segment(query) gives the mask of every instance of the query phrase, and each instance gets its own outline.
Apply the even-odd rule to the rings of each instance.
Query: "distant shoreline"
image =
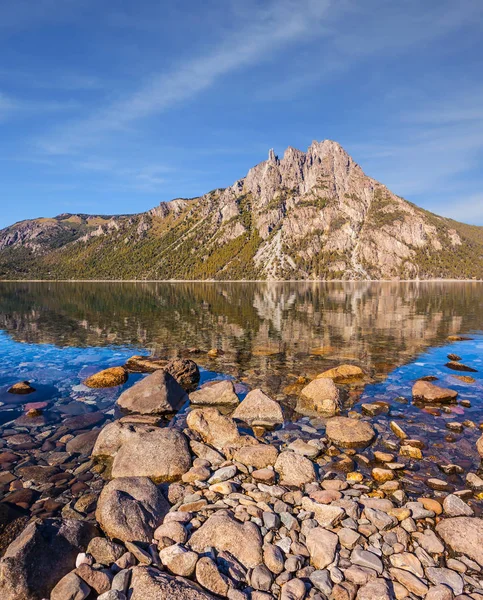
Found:
[[[403,280],[375,279],[367,280],[355,279],[347,280],[333,279],[327,280],[323,279],[319,280],[225,280],[203,279],[170,279],[166,280],[146,279],[133,279],[129,280],[117,279],[12,279],[0,279],[0,283],[73,283],[176,283],[212,283],[216,284],[225,283],[260,283],[273,284],[296,283],[303,283],[307,284],[314,283],[482,283],[483,279],[409,279]]]

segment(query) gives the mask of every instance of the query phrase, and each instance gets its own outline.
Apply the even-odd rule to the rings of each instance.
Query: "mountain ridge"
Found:
[[[246,175],[227,188],[219,188],[195,198],[177,198],[141,213],[118,215],[92,215],[64,213],[56,217],[24,220],[0,231],[0,279],[98,279],[219,280],[422,279],[483,279],[483,227],[468,225],[430,213],[391,192],[387,187],[365,174],[362,169],[336,141],[312,142],[306,153],[289,146],[281,159],[271,149],[267,159],[251,168]]]

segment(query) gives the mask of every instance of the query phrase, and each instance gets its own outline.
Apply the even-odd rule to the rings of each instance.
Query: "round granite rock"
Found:
[[[346,417],[335,417],[327,420],[326,431],[327,435],[334,444],[342,448],[363,448],[369,445],[374,439],[376,435],[374,430],[370,424],[366,422]]]

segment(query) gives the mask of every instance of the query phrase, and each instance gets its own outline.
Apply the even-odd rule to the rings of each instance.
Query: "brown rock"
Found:
[[[458,395],[456,391],[446,388],[442,388],[426,381],[417,381],[414,385],[412,391],[413,399],[416,401],[420,401],[440,403],[448,403],[455,402]]]
[[[28,381],[22,381],[24,382],[19,382],[15,384],[8,389],[8,393],[22,395],[26,395],[32,393],[36,391],[35,388],[32,387]]]
[[[132,570],[132,576],[130,588],[131,592],[130,600],[215,600],[214,596],[202,590],[193,583],[185,579],[176,578],[161,572],[151,567],[134,567]]]
[[[283,412],[279,403],[271,399],[261,389],[256,389],[249,392],[243,401],[237,407],[232,415],[233,418],[240,420],[252,426],[273,426],[284,422]]]
[[[360,379],[364,377],[364,373],[362,369],[355,365],[340,365],[340,366],[330,369],[318,375],[317,374],[317,379],[322,378],[328,378],[332,379],[335,383],[341,382],[345,382],[353,380]]]
[[[367,422],[345,417],[335,417],[327,420],[326,431],[327,435],[332,442],[336,445],[343,448],[362,448],[368,446],[374,439],[376,434],[371,425]]]
[[[224,380],[204,385],[198,390],[191,393],[189,397],[191,405],[221,406],[236,406],[239,402],[238,396],[236,395],[233,382],[229,380]]]
[[[90,587],[77,575],[73,572],[70,572],[61,579],[53,589],[50,596],[50,600],[85,600],[89,595],[91,591]]]
[[[122,385],[128,380],[128,374],[124,367],[112,367],[99,372],[89,377],[83,382],[87,387],[94,388],[107,388]]]
[[[483,545],[481,542],[483,539],[483,520],[476,517],[456,517],[442,520],[436,525],[436,531],[446,544],[455,552],[464,554],[475,561],[483,568]]]
[[[262,538],[258,527],[252,522],[241,523],[235,519],[228,513],[218,513],[213,515],[197,530],[193,534],[189,542],[190,547],[198,553],[204,552],[206,548],[212,547],[219,551],[228,551],[247,568],[253,568],[263,562],[262,553]],[[242,545],[239,540],[244,541]]]
[[[201,557],[197,563],[196,568],[196,579],[200,585],[209,591],[222,597],[226,597],[229,587],[229,579],[219,572],[216,564],[210,557]]]
[[[186,391],[192,391],[196,388],[200,380],[200,374],[198,366],[193,360],[182,358],[177,358],[169,361],[166,366],[166,371],[171,374],[180,386]]]
[[[98,594],[102,594],[108,591],[111,586],[111,576],[108,575],[106,571],[95,569],[91,566],[83,562],[75,571],[76,575],[86,582],[89,587],[95,590]]]
[[[146,477],[127,477],[112,480],[103,488],[98,501],[96,513],[96,519],[104,531],[109,537],[123,541],[144,542],[151,542],[155,530],[162,522],[170,507],[160,490]]]
[[[147,428],[143,431],[138,431],[123,443],[114,458],[112,466],[112,477],[137,477],[144,476],[149,477],[158,483],[163,482],[169,482],[177,480],[191,468],[191,457],[187,440],[183,433],[172,428]]]
[[[262,469],[275,464],[278,456],[278,450],[273,446],[266,444],[259,444],[252,446],[247,446],[237,449],[234,454],[234,460],[244,465],[253,467],[256,469]]]
[[[222,414],[215,408],[205,408],[201,409],[195,409],[188,414],[187,421],[188,427],[202,436],[202,440],[218,449],[232,444],[236,444],[240,439],[240,435],[237,427],[233,419]]]
[[[313,411],[323,416],[330,417],[340,413],[340,402],[339,391],[331,378],[316,378],[301,390],[301,394],[296,407],[296,411],[302,414],[309,414]]]
[[[127,360],[124,366],[128,371],[138,373],[151,373],[157,370],[166,368],[167,360],[155,357],[147,356],[134,355]]]
[[[158,370],[138,382],[133,386],[123,392],[117,401],[117,405],[124,411],[146,415],[156,415],[173,413],[178,411],[188,399],[185,391],[177,382],[172,375],[163,370]]]
[[[310,529],[306,537],[306,545],[310,555],[311,564],[317,569],[325,569],[334,560],[338,543],[338,537],[336,534],[326,530],[321,527],[317,527]]]
[[[274,466],[275,471],[279,474],[281,485],[295,486],[298,487],[316,480],[316,473],[312,461],[301,455],[288,451],[280,453]]]

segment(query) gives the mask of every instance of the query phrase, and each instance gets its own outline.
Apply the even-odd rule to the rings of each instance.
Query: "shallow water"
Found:
[[[344,408],[360,409],[361,404],[381,399],[390,403],[390,413],[376,416],[382,444],[390,419],[401,419],[411,436],[425,440],[433,457],[417,467],[425,473],[435,473],[437,463],[462,462],[468,468],[478,469],[479,463],[474,444],[480,432],[467,426],[461,434],[448,431],[446,422],[472,420],[478,426],[483,419],[483,284],[479,283],[180,283],[4,283],[0,285],[0,425],[22,415],[30,403],[47,401],[46,416],[54,420],[95,407],[109,411],[122,389],[91,390],[82,385],[82,379],[102,368],[122,364],[130,355],[148,353],[168,358],[185,354],[188,348],[200,351],[189,355],[204,367],[203,381],[229,375],[241,382],[240,391],[258,386],[284,403],[290,415],[300,388],[298,377],[310,378],[328,368],[349,361],[365,368],[372,383],[347,389]],[[458,390],[461,399],[471,400],[471,407],[452,406],[449,413],[429,414],[424,408],[396,401],[399,396],[409,398],[414,379],[431,374],[439,379],[437,383]],[[455,352],[479,372],[471,373],[476,383],[466,384],[453,377],[462,374],[444,367],[449,352]],[[27,396],[14,396],[6,391],[13,382],[29,380],[37,391]],[[456,334],[472,335],[473,340],[449,343],[446,337]],[[218,347],[221,356],[210,360],[205,351]],[[140,376],[132,374],[127,385],[132,385]]]

